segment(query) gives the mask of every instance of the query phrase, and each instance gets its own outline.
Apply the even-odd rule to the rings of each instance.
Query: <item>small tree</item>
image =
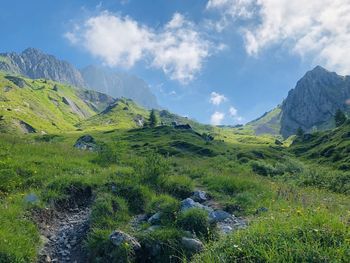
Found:
[[[335,114],[334,118],[336,127],[338,127],[342,125],[346,120],[347,119],[345,114],[344,113],[344,112],[339,109],[338,109]]]
[[[303,129],[299,126],[296,132],[296,135],[299,137],[303,137],[305,133]]]
[[[150,113],[149,122],[150,127],[156,127],[158,123],[158,119],[156,113],[154,109],[152,109]]]

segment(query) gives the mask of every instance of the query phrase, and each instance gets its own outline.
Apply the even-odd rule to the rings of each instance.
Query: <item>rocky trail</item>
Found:
[[[38,263],[56,262],[61,263],[80,263],[87,262],[86,255],[83,244],[85,238],[89,229],[90,208],[87,206],[85,207],[73,208],[60,212],[47,210],[47,213],[41,213],[40,217],[41,219],[39,225],[42,232],[42,238],[45,244],[43,248],[40,252],[40,257]]]

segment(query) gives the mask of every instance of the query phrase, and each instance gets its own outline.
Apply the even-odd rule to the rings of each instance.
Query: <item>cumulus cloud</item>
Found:
[[[214,125],[220,125],[222,122],[225,116],[225,114],[221,112],[215,111],[217,112],[214,112],[211,116],[211,124]]]
[[[246,20],[241,29],[246,43],[246,50],[249,55],[257,55],[264,49],[277,44],[281,45],[288,48],[293,52],[303,57],[309,56],[313,59],[315,63],[320,63],[331,69],[344,74],[350,72],[350,60],[345,59],[350,52],[350,0],[292,0],[208,0],[207,9],[213,9],[220,10],[225,18],[229,17],[233,20],[242,19]]]
[[[227,101],[227,99],[223,94],[215,93],[217,92],[212,92],[210,98],[209,102],[212,104],[217,106],[226,101]]]
[[[236,108],[232,106],[230,106],[229,110],[229,114],[233,117],[237,116],[238,112]]]
[[[153,29],[140,24],[136,21],[129,17],[123,17],[104,11],[97,16],[89,18],[84,22],[82,27],[75,28],[65,34],[65,37],[73,44],[82,46],[93,55],[103,60],[104,63],[110,66],[132,67],[134,64],[143,59],[155,68],[160,69],[172,79],[180,82],[184,84],[190,82],[200,71],[206,58],[210,56],[214,46],[200,31],[196,29],[196,26],[179,13],[175,13],[171,20],[159,30]]]

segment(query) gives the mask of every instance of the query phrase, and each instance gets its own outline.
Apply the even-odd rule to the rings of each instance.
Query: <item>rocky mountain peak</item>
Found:
[[[344,77],[320,67],[319,65],[312,70],[306,73],[298,82],[295,88],[290,91],[282,106],[281,132],[284,137],[294,134],[296,130],[300,127],[307,131],[311,131],[315,129],[331,128],[333,124],[332,120],[335,112],[338,108],[344,111],[350,111],[349,106],[344,102],[350,98],[350,82],[348,77]]]

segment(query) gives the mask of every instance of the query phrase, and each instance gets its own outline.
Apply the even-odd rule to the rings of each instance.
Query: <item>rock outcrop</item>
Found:
[[[34,79],[43,78],[52,80],[63,83],[72,85],[78,87],[84,87],[85,85],[84,81],[79,71],[73,66],[69,63],[65,61],[59,60],[53,56],[44,53],[39,50],[33,48],[29,48],[18,54],[13,52],[11,53],[1,53],[0,56],[4,58],[0,63],[0,70],[15,74],[23,75]]]
[[[295,88],[291,90],[282,105],[281,133],[285,138],[295,133],[299,126],[305,131],[311,131],[314,129],[325,129],[333,127],[333,118],[336,111],[338,108],[349,113],[350,85],[350,76],[341,76],[333,72],[330,72],[319,66],[306,73],[304,77],[300,80],[298,82]]]

